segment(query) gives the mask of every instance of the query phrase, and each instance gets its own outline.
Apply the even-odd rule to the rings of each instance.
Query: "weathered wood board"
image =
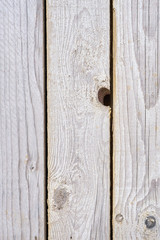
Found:
[[[114,207],[113,221],[114,239],[153,239],[160,240],[160,143],[160,100],[159,96],[160,88],[160,68],[159,64],[160,60],[160,2],[157,0],[152,1],[148,0],[137,1],[133,0],[114,0],[114,69],[114,140],[113,144],[114,148]]]
[[[109,23],[110,17],[108,0],[82,0],[78,1],[66,0],[61,1],[57,0],[47,0],[47,49],[48,55],[47,59],[48,85],[48,143],[49,147],[48,166],[48,186],[49,196],[48,200],[49,212],[49,239],[60,240],[77,239],[100,239],[102,240],[109,239],[110,231],[110,146],[110,107],[104,106],[98,101],[98,91],[101,87],[110,88],[109,69],[109,42],[110,30]]]
[[[43,0],[16,0],[12,1],[6,0],[1,0],[0,3],[0,240],[12,239],[21,240],[40,240],[45,239],[44,226],[46,221],[44,217],[45,213],[44,208],[45,201],[44,184],[44,96],[44,55],[43,50],[44,46],[43,35]]]

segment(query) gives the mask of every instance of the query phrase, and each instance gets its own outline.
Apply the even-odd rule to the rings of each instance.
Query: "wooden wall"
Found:
[[[110,233],[110,108],[101,104],[98,99],[98,91],[102,88],[110,89],[110,80],[109,69],[110,63],[109,54],[110,24],[109,0],[85,0],[76,1],[68,0],[64,1],[54,0],[48,0],[47,5],[47,48],[48,56],[47,60],[48,72],[48,161],[48,186],[49,196],[48,200],[49,208],[49,239],[109,239]]]
[[[10,240],[14,239],[19,240],[34,240],[45,239],[45,228],[46,222],[44,205],[45,207],[44,167],[45,163],[44,158],[44,43],[43,20],[43,4],[42,0],[13,0],[1,0],[0,3],[0,240]]]
[[[160,240],[160,97],[160,72],[159,68],[160,58],[160,5],[159,0],[48,0],[0,0],[0,7],[0,240],[103,240],[113,239],[118,240]]]
[[[156,239],[160,239],[160,170],[160,100],[159,96],[160,76],[160,68],[159,64],[160,60],[160,8],[158,0],[151,1],[147,0],[136,1],[134,0],[115,0],[114,5],[114,93],[113,97],[114,101],[113,109],[114,113],[114,142],[113,140],[114,154],[113,159],[114,163],[113,206],[113,228],[114,234],[113,239]]]

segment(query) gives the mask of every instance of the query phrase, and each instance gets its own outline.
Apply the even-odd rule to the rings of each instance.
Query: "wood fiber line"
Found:
[[[98,89],[103,88],[110,89],[109,68],[109,56],[110,52],[109,47],[110,25],[109,0],[84,0],[77,1],[65,0],[61,1],[55,0],[47,0],[47,21],[48,83],[48,140],[49,148],[48,165],[48,186],[49,196],[48,200],[49,212],[49,240],[88,239],[104,240],[109,239],[110,233],[110,125],[110,107],[103,106],[98,100]]]
[[[41,0],[16,0],[12,1],[6,0],[1,0],[0,3],[0,240],[8,240],[6,239],[26,240],[45,239],[44,228],[45,219],[44,213],[44,153],[44,88],[43,47],[43,5]]]
[[[116,21],[116,33],[113,35],[116,39],[116,64],[114,68],[115,75],[114,78],[114,87],[115,91],[114,96],[114,140],[113,144],[114,148],[114,207],[113,219],[114,239],[139,239],[156,240],[160,239],[160,200],[160,126],[160,100],[159,96],[160,76],[160,66],[159,68],[160,56],[159,32],[160,26],[160,15],[159,0],[148,0],[139,1],[131,0],[114,0],[114,9]],[[148,217],[155,217],[154,224],[149,228],[147,224]]]

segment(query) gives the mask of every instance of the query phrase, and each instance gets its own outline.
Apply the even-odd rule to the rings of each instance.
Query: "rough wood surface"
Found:
[[[158,0],[144,0],[140,1],[130,0],[114,0],[114,23],[115,21],[114,36],[115,43],[114,86],[115,90],[114,95],[114,208],[113,221],[114,239],[145,239],[147,240],[160,239],[160,143],[160,99],[159,95],[160,77],[160,38],[160,4]],[[149,224],[153,227],[147,228],[147,216],[155,217],[156,224]]]
[[[9,239],[24,240],[45,240],[44,229],[44,141],[44,110],[43,103],[44,93],[43,86],[44,82],[43,65],[43,15],[42,0],[16,0],[12,1],[8,0],[1,0],[0,3],[0,239],[5,240]]]
[[[98,90],[102,87],[110,88],[109,77],[109,4],[109,0],[82,0],[78,1],[66,0],[61,1],[57,0],[47,0],[47,24],[48,80],[48,133],[49,155],[48,163],[49,217],[49,239],[60,240],[70,239],[81,240],[93,239],[102,240],[109,239],[109,229],[110,213],[109,200],[110,196],[109,189],[109,167],[110,151],[109,147],[110,123],[110,108],[102,105],[98,100]]]

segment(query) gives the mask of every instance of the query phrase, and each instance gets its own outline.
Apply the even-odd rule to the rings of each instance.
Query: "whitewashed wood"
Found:
[[[115,49],[114,64],[114,72],[115,76],[114,81],[114,167],[114,208],[113,221],[114,239],[156,239],[160,239],[160,143],[160,99],[159,95],[160,77],[160,38],[160,2],[157,0],[152,1],[148,0],[137,1],[133,0],[114,0],[114,18],[115,24],[114,31]],[[151,229],[146,228],[145,221],[147,216],[154,216],[156,219],[156,226]],[[118,222],[115,218],[117,214],[123,214],[123,220],[117,217]]]
[[[102,240],[109,239],[110,223],[109,189],[110,185],[109,175],[110,143],[109,145],[110,125],[110,108],[102,105],[97,98],[98,89],[102,87],[110,88],[109,77],[109,20],[110,16],[109,11],[109,0],[82,0],[78,1],[66,0],[47,0],[47,47],[48,57],[47,61],[48,71],[48,140],[49,147],[48,166],[48,185],[49,197],[48,201],[49,209],[49,239],[59,240],[78,239],[93,239]]]
[[[0,239],[3,240],[21,239],[26,240],[39,240],[45,239],[44,230],[45,221],[44,216],[44,206],[45,202],[44,185],[44,88],[43,47],[43,7],[42,0],[16,0],[12,1],[8,0],[1,0],[0,3]]]

